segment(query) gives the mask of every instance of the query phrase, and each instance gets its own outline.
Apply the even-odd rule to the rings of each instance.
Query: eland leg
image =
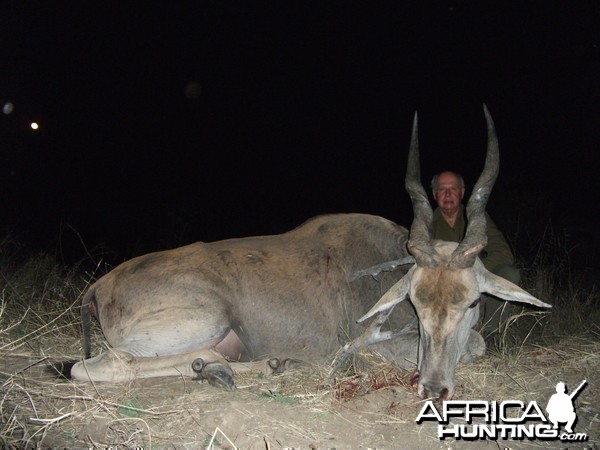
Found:
[[[334,377],[337,372],[350,356],[361,349],[373,344],[390,340],[407,333],[412,329],[412,324],[408,324],[403,328],[399,330],[382,332],[381,328],[388,318],[394,308],[390,308],[389,310],[379,313],[364,332],[356,338],[342,347],[331,364],[331,368],[325,384],[332,385]]]
[[[217,352],[207,349],[201,349],[186,353],[151,357],[145,356],[135,356],[124,350],[114,347],[95,357],[76,363],[71,370],[71,376],[75,379],[99,382],[128,382],[140,378],[148,378],[170,376],[193,378],[196,374],[192,368],[192,362],[201,357],[207,364],[218,363],[228,366],[228,362]]]

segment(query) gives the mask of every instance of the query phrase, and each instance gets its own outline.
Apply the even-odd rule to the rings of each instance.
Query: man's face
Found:
[[[459,188],[459,179],[453,173],[447,172],[443,172],[438,177],[437,184],[437,188],[433,193],[435,199],[439,207],[444,211],[450,213],[457,211],[465,192],[464,188]]]

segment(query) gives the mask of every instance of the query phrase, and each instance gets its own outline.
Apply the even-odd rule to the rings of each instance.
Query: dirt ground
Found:
[[[598,346],[590,344],[581,351],[581,343],[570,343],[579,347],[579,358],[561,366],[560,361],[569,350],[564,343],[557,348],[522,348],[519,355],[485,357],[480,363],[458,368],[456,398],[464,399],[537,401],[544,408],[558,379],[573,388],[585,377],[589,383],[576,400],[579,419],[575,431],[588,433],[588,442],[574,444],[539,440],[511,441],[490,441],[440,440],[437,436],[437,423],[416,424],[415,419],[423,404],[407,382],[411,373],[379,361],[357,375],[341,377],[335,388],[323,388],[326,367],[318,367],[311,371],[293,371],[268,377],[259,372],[239,374],[236,379],[237,390],[228,392],[202,382],[170,378],[137,381],[126,385],[95,384],[57,380],[47,372],[46,352],[21,350],[4,354],[0,359],[0,403],[1,411],[0,448],[164,448],[168,449],[219,448],[267,449],[274,448],[382,448],[398,449],[511,448],[599,448],[600,410],[595,400],[600,386]]]

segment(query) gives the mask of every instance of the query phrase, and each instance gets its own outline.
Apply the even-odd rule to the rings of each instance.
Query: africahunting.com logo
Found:
[[[414,421],[419,424],[428,421],[438,422],[438,437],[442,440],[448,438],[471,440],[486,440],[509,439],[519,440],[530,439],[572,441],[582,442],[588,440],[587,433],[574,433],[574,426],[577,420],[574,404],[574,400],[586,385],[588,381],[584,380],[570,394],[566,394],[566,386],[563,382],[556,383],[556,393],[551,396],[545,409],[546,415],[534,400],[525,405],[525,401],[509,400],[500,402],[451,400],[443,401],[439,409],[433,401],[427,400]],[[562,431],[560,424],[564,424]]]

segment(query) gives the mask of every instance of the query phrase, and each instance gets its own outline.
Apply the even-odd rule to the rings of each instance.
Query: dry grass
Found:
[[[110,444],[119,448],[237,448],[278,448],[284,446],[326,446],[329,442],[339,446],[361,447],[373,441],[392,448],[396,434],[405,430],[418,440],[417,446],[439,446],[439,440],[432,438],[414,424],[415,410],[422,404],[409,385],[410,374],[372,354],[361,354],[362,364],[339,376],[332,388],[321,386],[327,374],[328,367],[317,367],[311,372],[293,371],[274,377],[264,377],[259,373],[243,373],[236,378],[237,391],[227,394],[207,385],[181,379],[143,380],[124,385],[91,384],[58,380],[46,372],[48,360],[75,359],[81,354],[79,315],[79,301],[92,276],[82,275],[78,268],[65,269],[48,256],[40,255],[17,266],[4,263],[1,282],[0,304],[0,448],[90,447],[103,448]],[[514,317],[514,321],[488,355],[476,364],[458,366],[456,397],[486,400],[519,399],[544,404],[557,381],[565,381],[570,389],[586,378],[589,384],[577,403],[581,421],[577,428],[596,440],[600,411],[595,402],[600,384],[600,342],[598,335],[598,294],[582,292],[574,290],[552,290],[552,298],[536,293],[556,306],[552,314],[524,312]],[[98,345],[104,341],[96,328],[95,337]]]
[[[163,448],[175,443],[180,448],[214,447],[219,448],[235,448],[235,444],[245,447],[250,443],[258,448],[280,447],[294,440],[301,443],[321,442],[334,433],[332,429],[315,431],[314,420],[327,420],[335,424],[338,431],[345,423],[349,429],[373,430],[377,427],[411,426],[421,401],[411,390],[408,381],[411,374],[368,353],[362,356],[369,361],[369,368],[337,379],[334,388],[324,388],[319,384],[325,379],[327,367],[319,367],[313,372],[292,371],[272,378],[262,377],[257,373],[240,373],[236,380],[239,389],[233,394],[226,394],[205,384],[181,380],[163,379],[138,381],[127,385],[108,385],[58,381],[44,374],[44,358],[20,352],[18,357],[6,356],[1,359],[13,370],[0,370],[0,403],[2,414],[0,441],[3,448],[45,448],[49,446],[85,446],[104,449],[108,443],[121,448]],[[598,426],[600,411],[593,400],[600,382],[597,372],[600,355],[600,343],[591,340],[574,338],[560,343],[560,347],[524,346],[517,360],[495,352],[473,365],[459,366],[457,373],[457,397],[487,400],[509,399],[534,400],[543,405],[555,383],[560,380],[573,387],[583,379],[589,379],[589,390],[578,401],[578,411],[585,414],[585,422],[578,427],[593,436]],[[248,422],[255,425],[243,428],[243,438],[236,431]],[[360,413],[349,416],[348,411]],[[378,391],[382,396],[373,398]]]

